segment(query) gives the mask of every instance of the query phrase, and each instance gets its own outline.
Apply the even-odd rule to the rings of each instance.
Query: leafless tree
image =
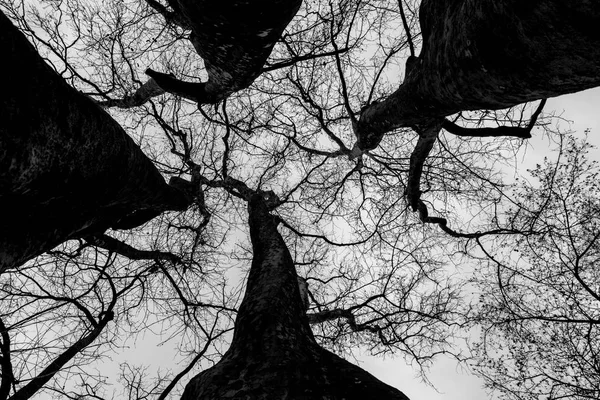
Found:
[[[164,397],[188,384],[184,396],[193,397],[206,392],[218,398],[242,396],[279,379],[301,387],[311,377],[320,396],[348,396],[325,382],[345,382],[336,369],[367,383],[366,387],[337,385],[361,399],[369,388],[393,399],[405,396],[324,349],[348,356],[356,345],[378,354],[395,352],[426,368],[441,352],[463,357],[452,341],[467,321],[461,281],[455,276],[449,259],[477,241],[496,236],[531,233],[513,219],[498,219],[499,205],[508,195],[497,164],[505,165],[536,128],[552,122],[543,112],[546,97],[597,86],[597,37],[591,33],[599,14],[596,6],[547,1],[521,8],[507,1],[471,3],[440,1],[354,1],[258,2],[237,1],[232,11],[210,1],[112,1],[97,4],[67,0],[32,6],[3,0],[2,7],[54,70],[44,67],[53,80],[69,82],[68,97],[97,117],[112,127],[128,148],[138,156],[148,182],[136,182],[137,170],[121,172],[105,156],[91,157],[111,191],[107,202],[121,200],[128,205],[89,230],[74,230],[33,251],[28,258],[70,238],[77,240],[3,274],[2,352],[3,379],[0,393],[9,398],[31,388],[64,396],[109,397],[103,377],[95,377],[84,364],[112,349],[127,330],[146,333],[159,320],[171,339],[182,343],[179,353],[186,366],[150,381],[142,366],[123,364],[124,391],[129,398]],[[266,345],[273,345],[262,374],[242,383],[237,378]],[[28,343],[28,331],[60,316],[63,330],[38,332]],[[306,368],[303,376],[268,375],[293,362]],[[307,282],[308,310],[298,294],[296,274]],[[64,387],[61,378],[76,373],[81,385]],[[545,22],[553,26],[544,37],[535,34]],[[112,184],[123,173],[136,183]],[[229,386],[217,385],[220,376],[229,376]],[[506,22],[490,31],[490,19]],[[574,68],[568,75],[560,67],[566,63]],[[93,148],[103,148],[101,139],[93,139]],[[556,48],[555,43],[569,43],[570,48]],[[68,177],[77,176],[67,168],[62,173]],[[584,24],[573,21],[585,14]],[[279,351],[287,343],[291,352]]]
[[[559,143],[558,160],[547,160],[530,172],[535,182],[522,181],[519,185],[514,199],[517,204],[507,216],[524,229],[536,233],[482,244],[481,248],[489,260],[489,271],[481,272],[478,284],[484,294],[477,310],[477,320],[483,327],[481,338],[475,348],[478,359],[476,369],[486,380],[486,384],[509,399],[567,398],[572,399],[591,399],[600,397],[600,346],[598,331],[600,320],[600,294],[598,290],[599,230],[599,204],[598,163],[589,159],[589,145],[584,141],[567,136]]]

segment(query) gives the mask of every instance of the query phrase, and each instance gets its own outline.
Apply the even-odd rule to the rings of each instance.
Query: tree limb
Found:
[[[356,332],[367,331],[374,334],[377,334],[381,342],[385,345],[388,341],[383,334],[383,329],[378,326],[374,326],[366,324],[358,324],[354,315],[351,310],[341,309],[335,309],[333,310],[324,311],[316,313],[307,314],[308,320],[310,324],[322,323],[326,321],[344,318],[352,331]]]
[[[176,95],[202,104],[207,103],[217,103],[220,99],[215,96],[210,96],[206,91],[206,83],[198,82],[190,82],[179,80],[172,74],[161,73],[148,68],[145,73],[152,78],[162,90]]]
[[[113,309],[115,302],[114,297],[108,309],[109,310],[103,312],[97,325],[93,327],[90,332],[82,337],[62,353],[34,378],[7,400],[25,400],[29,399],[47,383],[58,372],[80,352],[94,341],[100,334],[107,325],[114,317]]]
[[[105,234],[101,234],[84,238],[87,242],[93,245],[116,253],[126,257],[132,260],[162,260],[171,262],[175,264],[178,263],[182,263],[182,259],[178,256],[168,252],[157,251],[139,250],[117,239],[111,237]]]
[[[149,80],[137,89],[133,95],[128,95],[121,99],[111,99],[97,102],[100,106],[109,108],[114,107],[125,109],[141,106],[142,105],[152,98],[159,96],[165,93],[165,90],[158,85],[154,79],[150,78]]]
[[[408,179],[405,195],[413,211],[417,211],[421,194],[420,187],[420,182],[423,170],[424,164],[436,141],[443,124],[442,120],[431,121],[426,125],[420,127],[416,127],[415,131],[419,134],[419,138],[410,158],[410,163]]]
[[[14,382],[14,378],[11,360],[10,337],[7,328],[0,317],[0,336],[2,340],[0,344],[0,365],[2,373],[0,379],[0,400],[6,400],[9,395],[11,386]]]
[[[445,130],[454,135],[466,137],[500,137],[504,136],[509,137],[514,137],[526,139],[531,138],[531,132],[543,108],[546,103],[546,99],[542,99],[536,110],[532,115],[530,121],[526,127],[510,126],[487,127],[477,128],[468,128],[462,127],[449,120],[445,119],[442,126]]]

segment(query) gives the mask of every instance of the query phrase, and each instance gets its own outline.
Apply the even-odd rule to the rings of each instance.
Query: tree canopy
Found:
[[[0,0],[0,48],[8,57],[0,71],[13,82],[0,95],[0,206],[6,216],[0,228],[0,399],[27,399],[37,395],[80,398],[314,398],[407,398],[345,359],[360,349],[376,355],[402,355],[425,380],[427,368],[441,355],[472,361],[491,389],[510,399],[544,396],[598,397],[596,324],[599,299],[593,267],[598,232],[594,194],[596,170],[584,160],[584,145],[555,131],[555,116],[545,108],[546,98],[600,86],[600,6],[591,1],[546,0],[525,4],[515,1],[417,1],[133,0],[27,2]],[[134,362],[122,361],[118,387],[94,367],[147,334],[172,345],[180,368],[152,371]],[[533,134],[545,135],[560,144],[559,158],[533,171],[540,185],[509,179],[514,157]],[[471,337],[473,355],[457,344],[473,327],[484,332],[480,341]],[[472,277],[460,265],[473,266]],[[494,294],[477,298],[471,292]]]

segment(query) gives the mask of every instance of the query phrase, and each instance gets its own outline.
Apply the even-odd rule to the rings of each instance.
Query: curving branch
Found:
[[[402,2],[402,0],[398,0],[398,6],[402,21],[404,29],[406,36],[407,42],[409,46],[410,51],[410,55],[411,57],[415,57],[415,48],[413,39],[409,24],[408,23]]]
[[[419,133],[419,138],[410,158],[410,165],[408,179],[405,192],[406,199],[413,212],[418,212],[420,220],[424,223],[437,224],[443,231],[451,236],[459,238],[477,238],[493,234],[498,234],[513,233],[513,230],[499,229],[484,232],[468,233],[464,233],[456,231],[450,228],[445,218],[429,216],[429,212],[426,204],[421,198],[421,192],[420,187],[424,164],[437,140],[439,133],[446,120],[432,120],[426,125],[413,128]]]
[[[147,250],[139,250],[117,239],[111,237],[105,234],[91,236],[84,239],[90,244],[111,251],[126,257],[132,260],[160,260],[172,262],[174,264],[178,264],[182,263],[182,259],[177,255],[167,252]]]
[[[308,320],[310,324],[316,324],[338,319],[342,318],[346,320],[351,330],[355,332],[366,331],[377,334],[383,339],[382,344],[387,342],[382,335],[382,329],[377,326],[373,326],[366,324],[359,324],[356,322],[356,318],[350,309],[342,309],[338,308],[332,310],[322,311],[317,313],[307,314]]]
[[[443,123],[443,129],[456,136],[469,137],[514,137],[526,139],[531,138],[531,132],[548,99],[543,99],[540,102],[536,110],[532,115],[528,125],[524,127],[516,126],[502,126],[494,127],[468,128],[462,127],[449,120],[445,119]]]
[[[410,165],[407,185],[405,195],[413,211],[417,211],[419,204],[421,194],[420,187],[420,183],[423,170],[424,164],[434,145],[437,140],[438,135],[441,130],[443,123],[440,119],[435,121],[431,121],[426,125],[414,128],[419,135],[419,138],[410,158]]]

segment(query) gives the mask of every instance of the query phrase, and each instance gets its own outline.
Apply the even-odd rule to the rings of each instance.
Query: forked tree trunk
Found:
[[[0,75],[4,81],[0,94],[0,273],[7,268],[15,267],[66,240],[100,232],[114,226],[131,227],[160,212],[169,209],[185,209],[189,200],[181,191],[166,184],[159,172],[117,122],[92,101],[69,86],[45,63],[25,37],[4,14],[0,13],[0,53],[3,57],[0,67]]]
[[[364,150],[376,148],[384,133],[396,128],[417,126],[460,111],[484,109],[502,109],[522,103],[584,90],[600,85],[600,1],[590,0],[423,0],[420,9],[420,19],[423,41],[421,55],[408,63],[405,80],[398,90],[383,101],[363,109],[357,129],[358,147]]]
[[[236,319],[234,337],[230,348],[216,365],[193,378],[185,389],[182,400],[244,399],[330,399],[363,400],[368,399],[409,400],[402,392],[380,381],[365,371],[319,346],[312,335],[299,292],[295,267],[289,251],[277,229],[277,222],[269,213],[262,197],[254,194],[248,205],[250,231],[253,250],[253,259],[245,294]]]

